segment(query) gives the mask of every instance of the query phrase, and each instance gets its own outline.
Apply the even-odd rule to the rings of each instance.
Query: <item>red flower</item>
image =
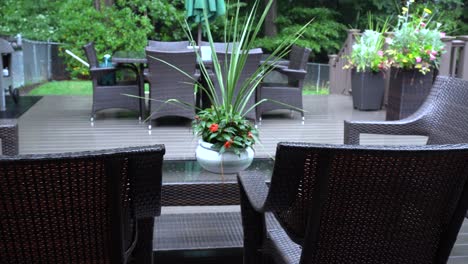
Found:
[[[212,133],[219,131],[218,130],[218,126],[219,128],[218,124],[215,123],[211,125],[209,129]]]
[[[247,135],[249,138],[252,138],[253,136],[252,132],[250,130]]]
[[[231,140],[227,141],[226,141],[224,145],[225,148],[227,149],[231,147],[233,141]]]

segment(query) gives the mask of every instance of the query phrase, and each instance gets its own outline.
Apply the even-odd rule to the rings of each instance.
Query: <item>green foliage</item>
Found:
[[[48,39],[55,40],[55,35],[58,25],[58,21],[55,16],[60,2],[59,0],[36,0],[33,5],[31,1],[11,0],[3,0],[0,4],[0,15],[1,19],[0,28],[0,35],[15,35],[22,32],[23,37],[35,40],[46,40]]]
[[[92,95],[92,85],[91,81],[51,81],[53,82],[48,82],[37,87],[30,92],[29,95]]]
[[[353,46],[351,54],[348,61],[350,63],[344,67],[347,68],[355,68],[357,72],[362,72],[369,71],[378,72],[387,69],[389,66],[388,58],[383,51],[384,49],[385,40],[384,33],[387,32],[388,26],[388,21],[383,22],[381,27],[379,22],[374,22],[374,17],[370,14],[368,14],[368,28],[361,36],[357,36],[355,44]]]
[[[110,54],[117,50],[142,50],[146,46],[148,33],[153,31],[149,18],[144,16],[139,16],[133,13],[132,8],[126,7],[119,9],[113,8],[104,8],[100,11],[95,10],[92,4],[92,0],[69,0],[64,2],[58,14],[61,23],[57,33],[57,37],[60,42],[64,43],[63,48],[68,49],[82,57],[85,57],[82,46],[89,42],[94,41],[97,52],[98,59],[102,60],[103,55],[107,53]],[[88,69],[80,63],[68,56],[66,58],[68,67],[74,77],[88,75]]]
[[[385,55],[383,50],[385,41],[385,39],[382,32],[378,32],[373,30],[365,30],[361,37],[357,37],[356,42],[353,46],[352,52],[349,61],[350,64],[345,68],[356,68],[356,72],[364,72],[370,70],[376,72],[386,69],[388,64],[388,59]]]
[[[397,26],[393,30],[394,34],[393,38],[388,40],[389,46],[386,53],[390,56],[392,66],[407,69],[417,68],[422,74],[430,71],[432,67],[438,67],[441,53],[444,51],[444,44],[440,38],[446,34],[440,31],[441,24],[433,21],[432,11],[426,8],[421,13],[410,13],[413,9],[411,5],[412,1],[408,1],[406,6],[402,8],[402,15],[400,15]]]
[[[118,9],[129,8],[133,11],[133,13],[139,16],[145,16],[150,20],[152,25],[155,30],[149,31],[148,37],[149,39],[165,41],[178,40],[185,39],[185,34],[180,23],[184,18],[185,13],[184,6],[184,0],[160,0],[156,1],[138,0],[117,0],[116,4]]]
[[[255,108],[259,104],[265,101],[264,99],[252,106],[248,106],[249,99],[255,95],[255,91],[262,79],[257,77],[273,71],[273,66],[286,54],[286,50],[303,34],[310,21],[290,35],[290,40],[280,43],[272,53],[254,73],[240,84],[241,74],[249,56],[249,51],[256,47],[257,34],[261,31],[263,22],[271,5],[272,0],[258,17],[256,14],[260,0],[256,0],[251,10],[247,14],[245,18],[240,18],[241,6],[238,0],[234,18],[224,17],[224,34],[226,41],[237,43],[232,46],[230,59],[224,62],[224,69],[220,66],[220,61],[217,56],[210,22],[206,21],[204,23],[211,50],[213,65],[213,71],[218,81],[219,91],[215,86],[210,75],[203,62],[199,60],[200,71],[208,84],[198,86],[207,96],[211,103],[211,108],[202,110],[193,124],[194,132],[204,140],[214,144],[213,148],[222,153],[228,149],[236,153],[254,144],[256,140],[256,132],[244,115]],[[187,25],[185,29],[189,30],[191,26]],[[193,41],[192,37],[189,33],[189,40]]]
[[[233,115],[226,113],[226,109],[222,108],[215,109],[212,107],[199,111],[193,122],[194,133],[202,138],[203,141],[214,144],[213,148],[220,151],[221,154],[228,149],[238,154],[247,147],[251,147],[255,144],[255,139],[258,135],[258,131],[252,126],[253,125],[238,113],[234,113]],[[224,116],[227,115],[231,115],[231,119],[217,119],[218,113]]]
[[[293,33],[298,31],[309,20],[313,18],[313,23],[310,24],[305,31],[302,38],[296,41],[297,45],[311,48],[313,53],[317,54],[323,52],[330,54],[335,52],[342,47],[342,37],[345,32],[346,28],[343,24],[336,21],[339,16],[338,13],[326,8],[312,8],[296,7],[288,10],[285,14],[278,16],[277,22],[279,33],[276,37],[265,37],[258,40],[258,45],[270,52],[275,49],[278,45],[284,41],[288,41]]]

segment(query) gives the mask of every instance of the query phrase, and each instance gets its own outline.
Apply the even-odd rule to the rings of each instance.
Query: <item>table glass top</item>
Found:
[[[232,182],[236,181],[236,174],[226,174],[222,175],[209,172],[200,167],[196,160],[165,160],[163,163],[163,183],[186,183],[209,182]],[[254,159],[253,163],[246,171],[263,171],[268,180],[271,176],[274,163],[273,159]]]

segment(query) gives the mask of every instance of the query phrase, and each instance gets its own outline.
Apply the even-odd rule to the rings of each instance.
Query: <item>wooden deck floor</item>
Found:
[[[182,120],[162,121],[150,131],[147,130],[147,125],[138,121],[136,116],[109,111],[99,114],[93,125],[89,120],[91,105],[91,98],[86,96],[45,96],[19,119],[20,154],[67,152],[153,144],[165,144],[167,150],[165,159],[193,159],[197,141],[191,132],[190,121]],[[385,111],[363,112],[353,110],[351,98],[347,96],[334,95],[330,96],[304,96],[304,102],[306,113],[306,119],[303,123],[298,113],[291,116],[289,111],[278,111],[264,117],[262,123],[258,125],[262,144],[256,148],[256,157],[263,157],[274,156],[276,144],[281,141],[295,141],[338,144],[343,142],[343,120],[384,120]],[[360,141],[364,144],[384,144],[388,145],[397,144],[425,144],[425,137],[405,136],[378,136],[364,135]],[[454,264],[468,263],[468,221],[466,221],[460,233],[449,263]]]
[[[100,149],[161,143],[166,145],[166,159],[189,159],[194,158],[194,152],[197,142],[191,131],[190,121],[182,119],[163,120],[150,131],[147,130],[147,124],[138,122],[136,116],[127,113],[121,114],[114,111],[106,111],[99,113],[93,125],[89,120],[91,105],[91,98],[86,96],[45,96],[19,119],[20,153],[52,153]],[[258,125],[261,142],[256,148],[256,157],[263,157],[274,156],[277,142],[284,141],[295,141],[338,144],[343,142],[343,120],[384,120],[385,111],[365,112],[352,110],[352,102],[350,96],[331,95],[333,96],[305,96],[304,102],[306,114],[304,123],[296,112],[291,116],[290,111],[278,111],[264,117],[262,122]],[[425,144],[425,137],[413,137],[377,136],[363,136],[362,144]]]

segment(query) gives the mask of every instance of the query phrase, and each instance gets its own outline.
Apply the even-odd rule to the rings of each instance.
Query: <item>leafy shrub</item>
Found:
[[[305,23],[312,18],[314,18],[313,22],[309,25],[303,35],[303,37],[296,42],[297,45],[311,48],[313,54],[324,53],[330,54],[337,51],[341,46],[343,41],[342,37],[345,32],[346,28],[343,24],[337,22],[338,13],[326,8],[310,8],[296,7],[289,10],[286,14],[278,16],[277,22],[279,34],[275,38],[265,37],[258,40],[258,45],[270,52],[279,45],[282,41],[290,39],[290,37],[293,33],[298,31]]]
[[[98,58],[101,59],[105,53],[111,54],[115,51],[120,50],[143,50],[147,43],[147,35],[154,30],[148,17],[135,15],[129,6],[120,9],[103,7],[101,11],[95,10],[92,4],[92,0],[69,0],[63,4],[57,16],[61,22],[57,34],[58,41],[64,43],[63,47],[84,58],[85,56],[82,46],[89,42],[94,41]],[[85,76],[89,73],[86,67],[67,55],[66,59],[68,68],[71,72],[73,77]]]

